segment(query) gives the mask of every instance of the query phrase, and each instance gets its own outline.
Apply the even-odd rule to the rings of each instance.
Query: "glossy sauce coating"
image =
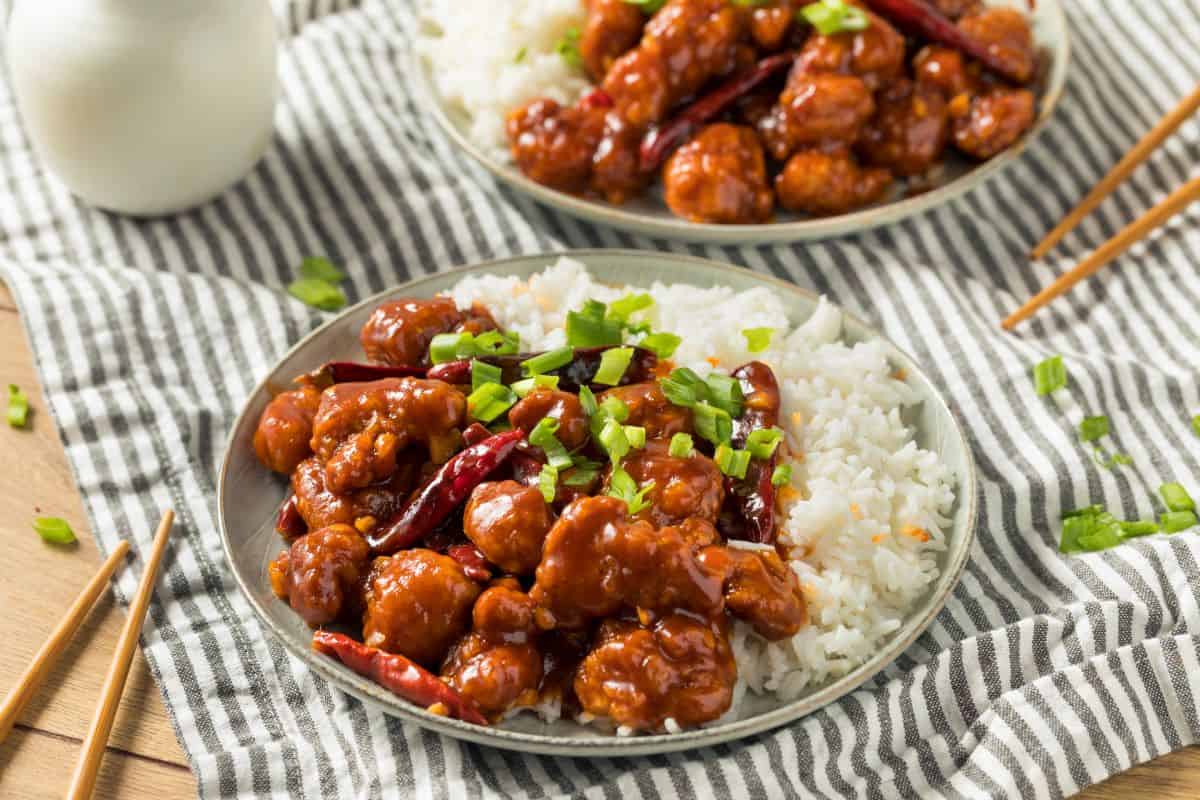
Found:
[[[589,436],[589,426],[588,419],[576,394],[547,388],[537,388],[513,405],[508,414],[510,424],[528,433],[544,418],[549,417],[559,422],[555,436],[569,450],[575,450],[586,442]]]
[[[372,382],[336,384],[324,391],[313,425],[312,449],[325,465],[326,484],[330,491],[341,493],[385,480],[395,472],[402,450],[416,443],[427,447],[434,462],[444,461],[462,439],[457,429],[465,423],[466,399],[457,389],[440,381],[411,378],[391,378]]]
[[[481,590],[479,584],[467,577],[460,564],[448,557],[423,548],[399,551],[393,556],[376,558],[373,562],[366,592],[366,608],[363,619],[363,642],[369,646],[390,652],[400,653],[421,664],[436,667],[448,649],[466,630],[471,619],[472,607]]]
[[[611,397],[620,400],[628,408],[628,416],[623,424],[645,427],[648,439],[670,438],[676,433],[693,433],[692,413],[690,409],[672,404],[663,393],[657,380],[608,389],[596,398],[601,402]]]
[[[775,182],[776,193],[781,206],[793,211],[822,215],[846,213],[881,199],[892,181],[891,173],[886,169],[861,167],[846,150],[827,152],[816,150],[804,150],[791,157]]]
[[[865,127],[858,149],[869,164],[890,169],[895,175],[908,176],[919,175],[929,170],[942,156],[949,137],[949,118],[946,101],[942,92],[934,87],[904,79],[894,83],[878,94],[876,113]]]
[[[713,460],[695,451],[687,458],[675,458],[668,453],[669,441],[660,439],[648,441],[643,449],[633,450],[622,460],[622,466],[640,487],[653,480],[654,486],[646,496],[650,504],[633,518],[647,520],[657,527],[679,524],[692,516],[715,524],[724,500],[723,477]]]
[[[755,46],[763,51],[770,52],[782,49],[787,43],[788,34],[792,32],[796,13],[796,8],[790,0],[768,0],[752,7],[749,12],[749,32]]]
[[[273,590],[292,607],[305,622],[314,627],[354,615],[361,607],[362,585],[368,569],[369,549],[360,534],[350,526],[338,524],[312,531],[300,537],[272,563],[270,570]]]
[[[258,458],[268,469],[285,474],[289,473],[311,453],[310,443],[314,418],[320,403],[321,393],[316,388],[305,387],[280,393],[271,400],[261,414],[253,439],[253,447]]]
[[[568,193],[581,193],[589,186],[593,157],[604,133],[604,110],[564,107],[552,99],[538,99],[511,112],[506,123],[512,157],[519,169],[534,181]]]
[[[953,121],[953,142],[958,149],[971,156],[980,159],[990,158],[1015,143],[1033,123],[1035,112],[1035,101],[1032,93],[1024,89],[1010,89],[997,87],[971,99],[968,114]]]
[[[775,202],[767,180],[762,147],[754,131],[750,128],[724,123],[707,125],[669,157],[663,172],[666,203],[676,215],[698,222],[739,224],[763,222],[770,217]]]
[[[451,331],[464,319],[452,298],[436,297],[428,299],[404,298],[383,303],[374,310],[361,330],[360,342],[369,360],[378,363],[392,365],[428,365],[428,347],[435,335]]]
[[[319,459],[311,457],[301,462],[292,473],[291,483],[299,514],[309,529],[314,530],[338,523],[347,524],[364,534],[399,511],[418,480],[420,464],[415,458],[402,458],[396,472],[385,481],[342,494],[336,494],[328,490],[325,483],[325,470]]]
[[[799,148],[831,142],[854,142],[875,110],[875,103],[872,94],[862,79],[851,75],[797,73],[794,69],[787,86],[780,97],[780,105],[773,109],[759,122],[759,131],[772,158],[782,160]]]
[[[587,71],[593,81],[600,81],[617,58],[637,45],[641,38],[645,17],[640,8],[623,0],[588,0],[587,5],[588,16],[579,41],[579,51]]]
[[[874,13],[867,11],[869,25],[861,31],[811,35],[804,43],[797,62],[797,69],[808,74],[828,73],[858,76],[872,91],[892,81],[902,73],[905,53],[904,39],[891,25]]]
[[[1008,72],[1023,83],[1032,79],[1036,66],[1036,59],[1031,30],[1025,17],[1015,9],[1002,7],[993,7],[980,9],[963,17],[957,24],[963,32],[985,44],[990,52],[1007,68]]]
[[[722,619],[707,620],[679,613],[665,615],[649,628],[626,620],[605,620],[597,634],[595,646],[579,667],[573,686],[583,710],[637,730],[661,731],[669,718],[681,726],[691,726],[717,719],[731,707],[737,670]]]
[[[490,561],[506,572],[516,575],[532,574],[541,560],[543,543],[553,522],[549,509],[538,488],[511,481],[481,483],[472,493],[463,516],[463,528],[466,535]]]
[[[759,634],[768,640],[775,641],[795,635],[807,622],[807,607],[797,576],[773,550],[749,550],[718,545],[705,548],[700,555],[701,561],[714,570],[723,572],[726,576],[724,587],[726,609],[733,615],[750,623]]]

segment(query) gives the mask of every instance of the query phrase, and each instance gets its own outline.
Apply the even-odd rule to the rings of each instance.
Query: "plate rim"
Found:
[[[588,757],[626,757],[666,753],[738,740],[789,724],[846,696],[889,666],[932,624],[959,583],[975,541],[978,515],[977,466],[961,420],[938,388],[913,357],[856,314],[834,303],[842,315],[887,346],[889,359],[899,359],[902,368],[919,378],[934,391],[921,402],[935,402],[950,422],[964,456],[964,474],[956,490],[956,503],[966,503],[964,530],[934,588],[932,601],[922,616],[901,626],[912,625],[906,635],[887,640],[873,657],[809,695],[782,704],[762,714],[718,725],[669,734],[580,738],[560,737],[480,726],[433,714],[400,698],[330,658],[318,656],[311,648],[296,642],[274,622],[236,568],[225,512],[227,483],[236,435],[243,428],[253,400],[272,382],[279,367],[301,349],[358,309],[448,275],[488,274],[490,270],[517,262],[544,261],[547,265],[564,256],[584,261],[595,256],[666,260],[742,275],[817,303],[822,295],[772,275],[722,262],[685,254],[621,248],[587,248],[562,250],[489,259],[423,275],[373,294],[346,308],[298,340],[273,365],[249,392],[226,437],[216,492],[218,531],[226,564],[238,588],[269,635],[275,637],[290,654],[338,689],[391,715],[445,735],[503,749],[553,756]]]
[[[900,221],[948,203],[985,184],[1016,162],[1028,147],[1048,126],[1065,91],[1071,57],[1071,36],[1063,0],[1041,0],[1063,34],[1053,53],[1054,64],[1035,122],[1016,143],[952,181],[920,194],[838,215],[759,224],[730,224],[697,223],[678,217],[662,218],[650,217],[607,202],[572,195],[535,182],[510,166],[496,161],[462,133],[446,114],[430,75],[430,67],[415,45],[410,47],[409,62],[417,92],[418,110],[432,116],[441,132],[495,180],[525,194],[545,206],[570,213],[575,217],[638,234],[680,241],[733,244],[798,242],[851,235]]]

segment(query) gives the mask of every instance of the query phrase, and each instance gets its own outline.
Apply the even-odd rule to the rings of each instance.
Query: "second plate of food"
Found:
[[[970,450],[954,416],[918,366],[864,323],[809,292],[756,273],[686,256],[605,250],[507,259],[419,279],[356,305],[301,341],[256,388],[232,430],[220,477],[219,516],[224,548],[234,576],[267,629],[316,672],[363,701],[438,732],[478,742],[537,753],[616,756],[663,752],[723,742],[785,724],[849,692],[887,665],[931,623],[957,581],[973,540],[976,489]]]
[[[696,241],[755,243],[799,240],[845,234],[898,220],[956,198],[1011,164],[1051,116],[1065,83],[1069,46],[1060,0],[1041,0],[1028,9],[1022,0],[938,0],[947,17],[920,0],[733,3],[723,0],[647,2],[564,0],[423,0],[413,73],[425,107],[458,147],[503,182],[545,203],[583,218],[648,235]]]

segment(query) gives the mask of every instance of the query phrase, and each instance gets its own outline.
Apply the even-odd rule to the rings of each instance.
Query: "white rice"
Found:
[[[581,0],[418,0],[417,6],[421,27],[416,43],[417,52],[426,60],[442,103],[468,117],[467,136],[498,160],[508,160],[505,117],[513,109],[539,97],[548,97],[564,104],[572,104],[589,85],[581,69],[571,67],[556,51],[556,46],[570,29],[582,30],[586,14]]]
[[[920,449],[900,417],[902,409],[919,401],[912,389],[894,375],[880,340],[849,345],[841,341],[842,313],[823,298],[811,319],[791,330],[780,298],[765,288],[743,291],[656,283],[647,289],[617,288],[594,282],[582,264],[565,257],[525,282],[514,277],[480,276],[461,280],[451,292],[459,307],[484,302],[503,327],[519,332],[524,348],[543,349],[564,345],[564,315],[590,297],[607,303],[633,291],[648,291],[656,305],[633,317],[683,337],[672,360],[703,375],[711,371],[710,356],[726,371],[755,358],[770,364],[781,384],[787,455],[793,466],[793,492],[781,492],[780,541],[789,548],[790,564],[800,578],[808,601],[811,623],[790,640],[769,643],[738,622],[732,639],[740,676],[733,712],[747,688],[791,699],[807,687],[845,674],[867,660],[901,625],[908,610],[938,576],[937,551],[944,549],[944,531],[954,499],[952,474],[932,452]],[[766,352],[749,353],[742,329],[771,327],[777,330]]]

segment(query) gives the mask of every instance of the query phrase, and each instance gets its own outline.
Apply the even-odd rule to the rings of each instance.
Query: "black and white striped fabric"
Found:
[[[1200,249],[1200,207],[1192,208],[1014,335],[1001,334],[997,320],[1068,265],[1195,173],[1200,156],[1200,126],[1193,119],[1087,220],[1048,263],[1029,264],[1027,250],[1200,77],[1200,0],[1067,0],[1075,55],[1067,91],[1054,123],[1014,168],[957,203],[885,229],[821,243],[759,248],[687,247],[583,225],[499,187],[460,156],[415,105],[405,66],[415,21],[404,1],[314,2],[281,5],[283,97],[273,146],[256,171],[221,199],[193,212],[150,222],[117,217],[85,207],[51,179],[35,158],[6,84],[0,105],[0,273],[14,290],[62,438],[102,549],[127,536],[143,552],[161,507],[177,508],[180,525],[141,641],[205,797],[790,797],[1063,797],[1137,763],[1200,740],[1200,531],[1141,539],[1105,552],[1067,558],[1056,551],[1061,511],[1097,502],[1132,520],[1156,514],[1156,488],[1170,479],[1200,491],[1200,442],[1188,422],[1200,408],[1200,283],[1193,258]],[[264,633],[224,566],[216,530],[214,480],[228,426],[251,388],[288,346],[323,319],[282,291],[303,256],[325,254],[349,271],[352,296],[364,296],[418,275],[496,256],[580,246],[679,250],[740,264],[816,289],[873,322],[925,365],[966,423],[981,476],[978,540],[958,589],[930,629],[896,662],[859,691],[787,728],[726,746],[656,758],[597,760],[525,757],[441,738],[366,708],[314,676]],[[1074,426],[1083,415],[1107,414],[1112,422],[1111,449],[1131,455],[1133,465],[1106,471],[1078,441]],[[1055,352],[1065,355],[1072,383],[1049,400],[1032,393],[1030,365]],[[126,570],[117,588],[128,597],[138,570]]]

